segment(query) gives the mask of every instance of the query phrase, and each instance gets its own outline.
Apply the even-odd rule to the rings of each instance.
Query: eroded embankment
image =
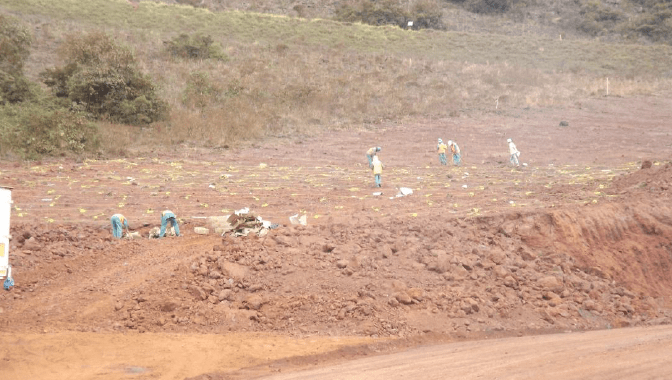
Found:
[[[314,226],[281,227],[265,237],[225,238],[192,235],[174,239],[109,242],[108,231],[67,225],[54,230],[41,226],[17,225],[12,233],[17,237],[13,255],[17,285],[11,292],[1,292],[0,326],[27,329],[49,328],[94,331],[124,330],[189,332],[272,331],[293,334],[407,336],[429,331],[450,334],[538,329],[582,329],[670,322],[669,303],[672,283],[668,275],[672,262],[669,243],[672,233],[668,207],[661,201],[595,204],[583,207],[462,219],[445,219],[438,213],[426,218],[336,221]]]
[[[670,297],[672,293],[672,244],[672,225],[671,210],[665,202],[659,201],[614,203],[595,206],[566,209],[518,217],[512,220],[507,220],[502,223],[502,232],[520,237],[522,243],[539,255],[550,255],[556,253],[564,253],[569,255],[576,261],[576,265],[586,271],[611,280],[636,292],[655,297]]]

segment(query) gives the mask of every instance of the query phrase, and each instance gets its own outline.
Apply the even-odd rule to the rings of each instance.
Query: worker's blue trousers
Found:
[[[159,238],[164,237],[167,227],[169,220],[171,224],[171,227],[174,227],[175,232],[176,236],[179,236],[179,226],[176,219],[175,215],[172,213],[166,213],[166,214],[162,216],[161,224],[161,228],[159,236]]]

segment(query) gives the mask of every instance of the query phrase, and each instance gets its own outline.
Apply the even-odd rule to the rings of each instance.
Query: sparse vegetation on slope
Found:
[[[596,41],[551,39],[539,36],[511,36],[446,32],[432,30],[412,31],[389,26],[382,27],[239,12],[212,13],[206,9],[142,2],[135,8],[123,1],[94,0],[82,3],[71,0],[11,2],[0,0],[0,9],[22,15],[36,30],[36,48],[26,64],[28,78],[36,78],[38,73],[60,63],[56,53],[70,33],[104,29],[106,34],[124,42],[132,50],[138,66],[157,86],[157,97],[166,100],[171,113],[167,120],[151,124],[152,129],[140,131],[107,124],[119,119],[110,118],[103,129],[119,131],[112,139],[104,137],[103,148],[117,153],[133,143],[168,144],[191,142],[208,146],[230,146],[238,141],[270,135],[283,136],[328,128],[356,128],[384,120],[402,120],[408,117],[448,117],[463,113],[504,112],[521,107],[566,105],[584,97],[605,95],[605,77],[610,77],[610,95],[622,96],[660,92],[670,88],[669,68],[672,64],[672,48],[664,45],[605,44]],[[224,59],[176,58],[172,53],[166,54],[166,46],[191,46],[199,40],[192,36],[211,36],[207,41],[208,50],[221,47]]]

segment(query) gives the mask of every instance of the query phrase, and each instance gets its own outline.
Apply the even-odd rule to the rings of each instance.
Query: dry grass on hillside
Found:
[[[170,145],[186,142],[216,147],[265,136],[287,136],[312,133],[326,128],[357,128],[384,120],[403,120],[410,117],[452,117],[467,113],[505,112],[528,106],[563,106],[584,98],[606,95],[606,77],[610,78],[610,95],[625,96],[658,93],[672,88],[672,78],[660,75],[670,48],[657,46],[644,47],[602,44],[585,41],[557,41],[540,38],[532,40],[490,35],[403,31],[398,29],[293,20],[275,16],[257,16],[253,29],[260,38],[236,33],[241,13],[208,14],[206,10],[190,9],[179,17],[191,31],[211,31],[214,39],[223,46],[230,59],[226,62],[180,60],[171,58],[163,52],[163,43],[181,31],[179,24],[150,27],[172,12],[181,12],[182,8],[141,4],[139,10],[148,12],[147,28],[143,28],[134,11],[111,8],[117,16],[131,12],[123,25],[114,17],[105,30],[135,50],[141,68],[152,76],[160,86],[160,94],[172,107],[170,120],[144,129],[102,124],[104,144],[110,152],[119,152],[130,146],[163,144]],[[34,25],[36,48],[27,67],[32,78],[44,68],[59,64],[52,53],[65,33],[101,28],[96,15],[71,9],[72,17],[64,20],[60,10],[41,4],[43,14],[22,17]],[[207,76],[212,91],[196,106],[189,98],[196,95],[187,91],[189,80],[196,72]],[[296,33],[288,42],[285,27],[291,27]],[[103,6],[110,7],[123,3],[111,1]],[[202,22],[201,29],[192,25],[194,20]],[[222,24],[229,15],[232,24]],[[70,2],[60,0],[61,8]]]

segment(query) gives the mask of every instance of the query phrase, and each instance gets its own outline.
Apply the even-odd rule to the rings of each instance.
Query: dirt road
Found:
[[[354,380],[371,379],[509,379],[544,379],[548,380],[591,379],[672,379],[672,326],[649,328],[635,328],[512,338],[457,343],[419,348],[394,354],[367,358],[319,369],[268,377],[267,380],[350,379]]]
[[[294,356],[319,355],[333,351],[345,346],[371,343],[371,338],[331,338],[315,337],[300,339],[292,339],[272,334],[227,334],[223,335],[201,334],[106,334],[67,332],[32,334],[18,334],[9,332],[0,334],[0,371],[3,379],[49,379],[53,380],[96,379],[116,380],[121,378],[144,379],[183,379],[214,371],[232,371]]]

